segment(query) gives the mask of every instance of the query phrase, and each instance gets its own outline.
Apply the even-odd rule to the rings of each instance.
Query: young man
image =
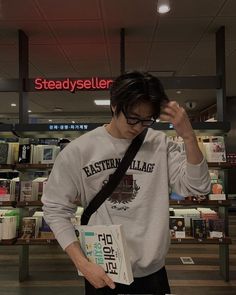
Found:
[[[63,249],[67,252],[74,264],[83,274],[86,280],[86,294],[117,294],[121,293],[136,294],[165,294],[170,292],[165,266],[165,257],[168,251],[170,239],[169,234],[169,189],[184,196],[206,194],[210,191],[210,181],[207,164],[198,146],[196,138],[185,110],[174,101],[169,102],[159,79],[149,74],[138,72],[130,72],[117,78],[111,86],[111,104],[112,118],[109,124],[98,128],[72,141],[58,156],[51,173],[42,199],[45,218]],[[83,207],[87,206],[115,170],[118,162],[122,157],[133,139],[142,132],[145,128],[149,129],[141,147],[127,171],[122,181],[125,191],[118,194],[112,194],[90,218],[89,224],[123,224],[129,249],[135,281],[129,286],[116,284],[109,278],[101,267],[88,261],[83,254],[71,223],[70,218],[76,210],[75,200],[79,199]],[[177,134],[182,137],[185,145],[185,154],[181,151],[178,145],[172,141],[162,132],[149,128],[159,118],[173,124]]]

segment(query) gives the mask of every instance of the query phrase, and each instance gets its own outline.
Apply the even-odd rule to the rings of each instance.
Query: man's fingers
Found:
[[[163,121],[171,122],[170,121],[170,116],[162,114],[160,116],[160,120]]]
[[[115,283],[106,275],[104,278],[104,281],[106,284],[108,286],[112,289],[116,288],[115,287]]]

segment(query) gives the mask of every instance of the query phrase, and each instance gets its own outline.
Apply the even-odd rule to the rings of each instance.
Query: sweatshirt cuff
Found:
[[[77,237],[76,236],[75,232],[73,228],[70,228],[66,230],[55,236],[58,242],[62,248],[63,250],[72,243],[78,241]]]
[[[203,160],[198,164],[192,164],[187,162],[186,167],[188,177],[192,178],[193,179],[200,179],[205,178],[205,177],[208,172],[208,166],[205,158],[203,158]]]

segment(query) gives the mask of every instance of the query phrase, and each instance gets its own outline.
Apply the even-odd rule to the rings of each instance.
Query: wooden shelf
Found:
[[[209,168],[213,168],[224,169],[228,169],[233,167],[233,165],[231,163],[227,162],[216,162],[218,163],[214,162],[209,162],[207,163]]]
[[[222,238],[213,238],[201,239],[197,239],[190,237],[186,237],[188,238],[171,238],[171,243],[174,244],[218,244],[216,245],[225,244],[232,244],[232,240],[228,237]],[[18,239],[14,239],[8,240],[4,240],[0,241],[0,245],[57,245],[58,243],[56,239],[54,238],[50,238],[46,239],[42,238]]]
[[[200,201],[180,200],[178,201],[170,200],[170,206],[183,206],[191,207],[189,206],[198,207],[207,207],[205,206],[212,207],[230,207],[231,205],[231,201],[229,200],[222,200],[212,201],[208,200]]]
[[[19,245],[54,245],[58,244],[57,240],[54,238],[42,239],[44,238],[37,238],[23,239],[19,239],[21,238],[17,239],[16,243],[14,244]]]
[[[31,169],[50,169],[53,167],[53,163],[51,164],[40,164],[22,163],[17,163],[15,164],[0,164],[0,169],[20,170]],[[236,164],[234,164],[227,162],[209,162],[207,163],[209,168],[222,169],[227,169],[231,168],[236,167]]]
[[[18,163],[20,164],[15,164],[15,169],[17,170],[32,169],[51,169],[53,166],[53,164],[38,164],[22,163]]]
[[[33,169],[51,169],[53,166],[53,164],[39,164],[23,163],[17,163],[15,164],[0,164],[0,169],[18,170]]]
[[[232,242],[230,238],[229,237],[221,238],[213,238],[201,239],[197,239],[190,237],[186,237],[188,238],[171,238],[171,243],[174,244],[219,244],[232,244]]]
[[[38,200],[34,201],[20,201],[16,203],[16,207],[20,208],[25,207],[29,207],[33,206],[31,207],[38,206],[42,206],[42,202]]]
[[[16,243],[17,239],[18,238],[13,238],[15,239],[1,240],[0,241],[0,245],[14,245]]]
[[[211,201],[207,200],[201,201],[179,200],[179,201],[170,200],[170,206],[191,207],[207,207],[205,206],[212,207],[230,207],[231,205],[231,201],[229,200],[223,200]],[[28,207],[41,206],[43,205],[41,201],[37,200],[35,201],[17,201],[19,202],[13,201],[0,201],[0,207],[8,207],[10,206],[16,208]],[[78,201],[74,203],[79,206],[80,204]]]
[[[14,165],[12,164],[0,164],[0,169],[7,169],[14,170]]]
[[[17,202],[15,201],[0,201],[0,207],[15,207],[13,208],[17,207]]]
[[[20,208],[27,207],[42,206],[42,202],[38,200],[36,201],[18,201],[20,202],[14,201],[0,201],[0,207],[9,207]]]

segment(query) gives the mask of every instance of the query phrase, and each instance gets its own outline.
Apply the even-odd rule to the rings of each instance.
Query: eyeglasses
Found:
[[[131,125],[135,125],[139,123],[141,123],[143,127],[148,127],[152,126],[155,122],[156,120],[154,118],[148,119],[141,119],[136,117],[128,116],[123,109],[122,112],[124,115],[126,119],[128,124]]]

